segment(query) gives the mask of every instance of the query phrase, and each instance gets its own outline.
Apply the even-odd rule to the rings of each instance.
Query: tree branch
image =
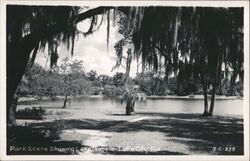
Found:
[[[105,7],[98,7],[79,14],[73,17],[71,21],[69,21],[74,23],[72,24],[76,24],[75,25],[80,22],[88,18],[91,18],[93,16],[105,13],[108,10],[112,9],[116,9],[116,7],[112,7],[109,6]],[[25,39],[29,39],[30,37],[34,37],[34,35],[38,35],[43,36],[41,38],[49,37],[55,34],[62,32],[62,26],[58,25],[52,25],[54,26],[44,27],[43,27],[37,30],[32,32],[24,37],[23,36],[23,41],[25,41]],[[128,11],[128,7],[118,7],[117,9],[124,13],[125,15]]]
[[[96,15],[102,14],[111,9],[114,9],[115,7],[108,6],[106,7],[99,7],[92,9],[91,9],[87,11],[82,13],[75,16],[74,15],[73,22],[75,24],[76,24],[80,22],[81,21]]]

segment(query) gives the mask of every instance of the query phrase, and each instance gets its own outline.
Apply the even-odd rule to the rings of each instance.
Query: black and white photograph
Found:
[[[211,6],[209,2],[191,3],[145,2],[115,1],[89,3],[69,1],[65,3],[58,1],[47,3],[32,1],[21,1],[17,3],[7,1],[1,5],[1,39],[1,136],[4,159],[11,157],[20,158],[31,157],[58,156],[65,160],[68,156],[83,157],[90,156],[105,159],[113,156],[117,160],[128,157],[160,158],[167,161],[169,156],[176,158],[203,156],[212,161],[215,157],[236,157],[237,161],[249,159],[249,47],[249,20],[249,1],[241,1],[231,4],[226,1]]]

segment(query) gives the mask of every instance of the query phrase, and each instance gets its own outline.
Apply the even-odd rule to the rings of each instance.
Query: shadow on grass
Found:
[[[110,113],[112,114],[108,114],[106,115],[115,116],[128,116],[129,117],[131,115],[127,115],[124,113]]]
[[[174,142],[182,144],[188,145],[190,151],[205,152],[203,153],[211,152],[212,154],[235,155],[243,155],[243,119],[232,117],[217,116],[209,117],[202,117],[198,114],[179,114],[157,113],[137,113],[137,115],[148,116],[155,116],[154,119],[150,119],[129,123],[128,126],[124,126],[113,128],[106,129],[107,131],[118,132],[130,132],[143,131],[160,132],[165,134],[167,139]],[[219,146],[223,148],[223,150],[218,151]],[[235,150],[231,150],[234,146]]]
[[[63,125],[63,129],[86,129],[101,130],[118,124],[126,122],[127,121],[119,121],[102,119],[102,120],[87,119],[81,120],[73,119],[69,119],[67,120],[56,120],[51,122],[47,122],[31,123],[30,122],[29,127],[34,127],[32,128],[41,127],[47,128],[51,127],[51,124],[57,124],[57,122],[61,122]]]
[[[53,133],[61,132],[58,130],[73,129],[88,129],[99,130],[122,123],[123,121],[99,120],[99,121],[91,119],[79,120],[72,119],[70,120],[63,120],[47,121],[36,123],[31,123],[27,126],[17,126],[7,129],[7,137],[8,135],[7,144],[7,155],[23,155],[30,154],[34,155],[69,154],[75,154],[79,151],[76,150],[84,147],[80,141],[68,141],[60,140],[59,133],[55,137]],[[60,129],[56,129],[58,125],[62,126]]]
[[[33,128],[22,126],[16,126],[8,129],[7,150],[7,155],[31,155],[29,154],[36,155],[63,155],[76,154],[78,149],[82,147],[81,143],[76,141],[67,141],[57,140],[54,138],[44,136],[47,135],[43,132],[44,128],[35,129]]]
[[[243,119],[234,117],[214,116],[212,118],[208,117],[202,117],[198,114],[188,114],[150,113],[137,113],[138,116],[148,116],[152,118],[133,122],[110,120],[97,120],[91,119],[77,120],[73,119],[69,120],[60,120],[63,125],[63,129],[89,129],[120,133],[125,132],[137,132],[141,131],[158,132],[163,133],[168,141],[186,145],[189,147],[189,151],[198,154],[206,153],[224,155],[242,155],[244,150],[243,149]],[[56,141],[52,139],[45,141],[35,137],[35,134],[32,139],[29,135],[25,136],[19,136],[23,141],[15,143],[17,145],[43,145],[50,146],[56,145],[59,147],[78,147],[83,146],[78,142],[68,141]],[[48,122],[32,123],[27,127],[32,129],[39,128],[50,128],[52,124],[56,124],[58,120],[54,120],[56,121]],[[149,155],[179,155],[183,153],[163,151],[163,152],[148,154]],[[146,153],[124,152],[111,152],[107,151],[108,154],[118,154],[141,155]],[[236,151],[226,151],[225,147],[234,147]],[[52,154],[74,154],[72,153],[62,153],[55,152]],[[222,151],[214,150],[220,147],[224,147]],[[124,116],[119,114],[113,116]],[[122,127],[118,125],[122,123]],[[24,131],[20,132],[25,134]],[[37,154],[33,152],[32,154]]]

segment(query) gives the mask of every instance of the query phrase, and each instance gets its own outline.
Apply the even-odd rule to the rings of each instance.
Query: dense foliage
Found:
[[[119,22],[122,33],[125,36],[115,45],[119,64],[124,56],[127,55],[126,68],[130,69],[131,58],[141,58],[143,66],[147,65],[151,70],[158,71],[165,68],[165,80],[167,85],[169,76],[174,75],[177,79],[178,84],[177,89],[182,90],[186,86],[178,86],[182,84],[188,84],[189,92],[194,92],[197,87],[191,82],[198,81],[194,84],[202,84],[202,92],[204,96],[204,116],[212,116],[213,112],[216,92],[222,85],[221,80],[226,79],[230,79],[230,86],[235,86],[237,78],[243,87],[244,68],[243,67],[243,8],[221,8],[199,7],[138,7],[127,15]],[[212,95],[209,108],[208,106],[208,94]],[[186,94],[185,90],[179,92]],[[127,53],[122,51],[127,48]]]
[[[113,98],[117,96],[121,96],[124,94],[125,78],[125,73],[117,72],[114,76],[102,75],[98,75],[96,71],[84,72],[81,61],[76,61],[70,62],[65,58],[61,66],[55,67],[51,70],[46,70],[38,64],[34,64],[30,70],[26,73],[20,86],[18,92],[20,96],[27,96],[29,95],[36,96],[41,99],[43,97],[48,97],[55,100],[57,96],[63,96],[66,94],[69,96],[84,96],[102,94],[107,96]],[[166,84],[164,77],[160,77],[159,74],[149,71],[142,73],[138,73],[135,78],[129,78],[129,82],[133,85],[139,85],[139,92],[145,93],[147,95],[156,95],[160,96],[171,95],[178,95],[182,96],[186,95],[197,94],[195,95],[203,94],[202,88],[202,84],[192,79],[188,79],[185,81],[178,82],[178,79],[175,77],[170,77]],[[216,93],[217,95],[236,96],[243,96],[243,90],[242,83],[239,81],[236,82],[234,86],[230,86],[230,80],[226,78],[221,80],[221,84]],[[64,73],[61,71],[68,67],[68,71]],[[211,93],[211,89],[207,93]]]
[[[77,61],[69,62],[69,58],[65,58],[60,66],[54,68],[49,70],[46,70],[42,67],[35,63],[30,70],[26,73],[21,85],[19,89],[19,94],[23,96],[26,95],[30,95],[37,96],[41,99],[43,97],[48,97],[54,100],[58,96],[66,96],[64,95],[70,96],[89,95],[93,93],[93,88],[89,79],[85,77],[85,73],[82,68],[82,61]]]
[[[230,88],[227,92],[231,93],[239,87],[243,87],[244,70],[243,65],[243,8],[201,7],[116,7],[109,6],[92,8],[87,10],[78,7],[64,6],[19,6],[11,5],[7,7],[7,71],[7,113],[9,122],[13,122],[11,118],[15,110],[15,93],[30,59],[33,64],[38,50],[43,49],[48,45],[48,55],[50,56],[51,66],[55,65],[59,56],[57,50],[59,43],[65,43],[73,55],[74,41],[76,36],[81,34],[86,36],[95,32],[101,24],[96,23],[99,15],[107,20],[107,37],[106,42],[109,43],[110,24],[112,14],[114,23],[116,18],[120,18],[119,24],[120,28],[119,32],[123,34],[123,38],[117,42],[115,47],[117,55],[117,66],[121,65],[121,61],[125,56],[126,60],[125,86],[129,75],[130,67],[132,59],[141,60],[142,66],[148,66],[151,71],[159,71],[162,67],[165,71],[164,75],[166,87],[170,76],[174,74],[177,84],[177,91],[183,90],[180,95],[194,93],[202,84],[202,92],[204,96],[204,116],[213,115],[215,95],[219,88],[221,93],[223,93],[223,85]],[[77,31],[76,27],[77,23],[88,18],[91,19],[89,29],[85,34]],[[210,108],[208,108],[208,95],[211,88],[211,99]],[[70,88],[65,88],[66,95],[73,95]],[[50,93],[55,89],[51,89],[42,93]],[[156,84],[162,84],[159,79]],[[197,80],[196,85],[193,84],[194,80]],[[192,89],[186,92],[185,88]],[[161,94],[166,93],[162,90]],[[93,81],[93,72],[91,78]]]

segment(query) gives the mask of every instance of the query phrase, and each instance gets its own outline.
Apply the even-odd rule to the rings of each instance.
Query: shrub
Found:
[[[17,111],[15,115],[16,119],[30,119],[39,120],[43,119],[43,118],[46,113],[45,109],[41,107],[31,107],[33,108],[28,108],[22,109]]]
[[[48,130],[47,128],[46,131],[44,133],[44,138],[51,139],[51,140],[55,140],[59,139],[61,132],[62,128],[63,130],[64,124],[64,123],[62,119],[56,119],[55,122],[51,122]]]

